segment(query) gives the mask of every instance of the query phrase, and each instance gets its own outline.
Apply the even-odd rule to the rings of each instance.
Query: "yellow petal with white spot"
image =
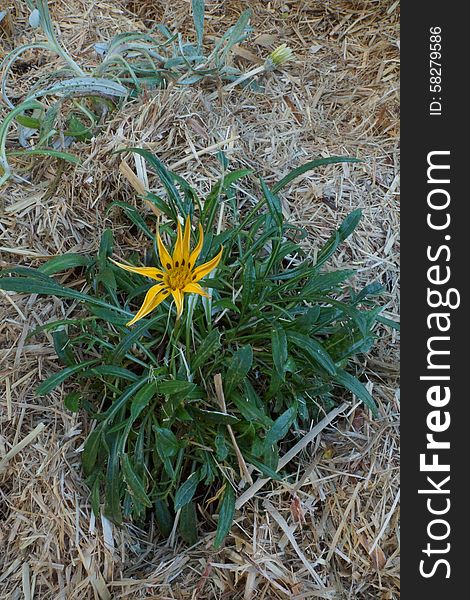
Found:
[[[201,265],[194,270],[192,277],[193,283],[196,283],[217,267],[221,259],[223,251],[223,246],[219,253],[210,261]]]
[[[193,293],[198,294],[205,297],[209,297],[209,294],[197,283],[189,283],[184,287],[183,292],[184,293]]]
[[[141,307],[137,313],[132,320],[127,323],[127,326],[131,326],[136,322],[144,317],[156,308],[164,299],[168,297],[169,292],[165,286],[161,285],[156,285],[151,287],[148,291],[146,295],[143,303]]]
[[[199,222],[199,237],[198,242],[192,253],[191,253],[189,258],[190,268],[194,268],[195,263],[202,249],[203,244],[204,240],[203,230],[201,225]]]
[[[144,276],[148,277],[152,279],[159,280],[163,279],[164,273],[159,269],[152,267],[136,267],[124,264],[114,260],[112,258],[108,259],[114,264],[124,270],[131,272],[137,273]]]

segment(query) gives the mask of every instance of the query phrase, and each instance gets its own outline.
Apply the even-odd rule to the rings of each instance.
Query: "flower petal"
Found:
[[[174,247],[173,254],[173,267],[178,268],[181,264],[184,256],[183,251],[183,238],[181,225],[178,220],[177,227],[177,239]]]
[[[190,243],[191,229],[191,225],[189,215],[186,220],[184,233],[183,246],[183,259],[187,265],[189,261],[190,253]]]
[[[174,290],[171,290],[171,293],[174,299],[177,311],[177,320],[181,317],[183,310],[184,299],[184,295],[182,291],[178,289]]]
[[[218,254],[210,261],[201,265],[194,270],[192,276],[192,281],[193,283],[197,282],[204,277],[214,269],[217,267],[221,259],[224,247],[222,247]]]
[[[182,289],[183,293],[193,293],[198,294],[205,297],[209,297],[209,294],[197,283],[189,283]]]
[[[190,254],[189,261],[189,266],[190,268],[194,268],[195,263],[202,249],[203,244],[204,240],[203,230],[201,225],[199,222],[199,237],[198,242],[192,253]]]
[[[157,230],[157,242],[159,255],[161,263],[164,269],[168,271],[173,267],[173,262],[172,258],[164,245],[160,235]]]
[[[114,264],[124,270],[131,272],[137,273],[144,276],[148,277],[152,279],[159,280],[163,279],[164,273],[159,269],[152,267],[136,267],[124,264],[114,260],[112,258],[108,259]]]
[[[156,285],[151,287],[148,291],[146,295],[143,303],[141,307],[133,319],[126,324],[127,326],[131,326],[137,321],[143,318],[158,306],[170,293],[166,287],[162,285]]]

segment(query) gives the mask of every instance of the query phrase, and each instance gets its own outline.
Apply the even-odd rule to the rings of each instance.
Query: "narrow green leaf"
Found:
[[[197,486],[200,480],[200,476],[199,471],[195,471],[188,477],[178,489],[175,496],[174,508],[176,512],[191,501],[197,488]]]
[[[271,428],[267,431],[264,443],[265,450],[284,438],[288,431],[296,416],[297,412],[296,408],[292,406],[289,408],[275,420]]]
[[[354,230],[357,226],[362,216],[362,212],[360,209],[356,209],[346,216],[343,222],[338,229],[325,244],[317,256],[316,266],[319,267],[328,260],[338,247]]]
[[[83,373],[83,376],[88,377],[92,377],[96,376],[100,377],[107,376],[114,377],[131,381],[138,381],[140,378],[136,374],[129,370],[125,368],[114,365],[99,365],[90,369]]]
[[[97,428],[89,434],[84,445],[84,449],[82,455],[82,463],[83,469],[85,476],[89,476],[93,472],[96,462],[99,448],[101,444],[101,436],[102,434],[101,429]]]
[[[64,406],[73,413],[79,412],[81,394],[77,391],[74,392],[69,392],[64,399]]]
[[[65,328],[61,327],[52,332],[54,347],[56,353],[59,359],[62,363],[68,367],[75,365],[76,363],[75,357],[70,344],[70,339],[68,334]]]
[[[169,380],[167,381],[158,381],[157,386],[158,392],[163,395],[174,396],[178,398],[184,399],[197,390],[200,390],[201,397],[203,392],[197,385],[191,382],[183,380]]]
[[[30,155],[35,156],[47,156],[57,158],[65,161],[72,164],[79,164],[81,163],[80,159],[76,156],[66,152],[45,148],[39,148],[35,149],[27,150],[7,151],[7,156],[19,156],[26,157]]]
[[[94,360],[89,360],[74,366],[65,368],[51,376],[40,384],[37,388],[35,392],[37,396],[43,396],[49,393],[69,377],[74,374],[84,370],[88,367],[97,363],[99,359],[92,359]]]
[[[177,438],[171,430],[164,428],[155,428],[157,436],[157,451],[160,456],[163,460],[167,458],[171,457],[175,455],[179,448],[179,444]]]
[[[121,503],[120,499],[121,493],[121,484],[122,480],[119,467],[120,465],[119,452],[120,442],[119,433],[113,435],[110,445],[105,484],[105,498],[104,515],[119,526],[122,522]]]
[[[201,344],[197,349],[194,355],[192,362],[192,371],[194,372],[198,370],[201,366],[206,364],[209,358],[219,349],[220,345],[220,334],[218,330],[214,329],[205,337]]]
[[[49,260],[38,268],[39,271],[47,275],[51,275],[57,273],[73,268],[78,267],[89,266],[92,262],[89,257],[75,253],[68,253],[55,257]]]
[[[251,454],[245,452],[245,458],[247,462],[251,464],[258,469],[261,473],[263,475],[277,481],[282,481],[282,476],[269,466],[259,460]]]
[[[320,365],[331,375],[336,375],[336,366],[326,350],[323,347],[320,342],[311,337],[292,330],[287,330],[287,337],[290,342],[297,346],[302,353],[305,354],[315,362]]]
[[[181,536],[187,544],[192,545],[196,543],[198,538],[197,533],[197,524],[196,511],[194,502],[189,502],[183,506],[181,510],[179,524],[178,528]]]
[[[167,502],[161,499],[157,499],[155,503],[155,516],[157,525],[160,532],[166,539],[169,536],[172,530],[174,521],[172,516],[168,508]]]
[[[263,179],[260,179],[262,189],[268,205],[271,215],[278,227],[282,227],[283,221],[282,206],[280,201],[278,197],[270,190],[266,184]]]
[[[204,0],[192,0],[192,5],[193,19],[195,27],[197,38],[198,48],[200,49],[202,46],[204,30],[204,20],[205,4]]]
[[[226,395],[229,396],[236,386],[243,381],[251,368],[253,360],[253,352],[250,345],[246,345],[236,351],[231,360],[224,379],[224,386]]]
[[[136,472],[129,458],[128,454],[124,453],[121,456],[121,464],[124,481],[126,482],[129,492],[137,502],[151,508],[152,504],[145,490],[143,482]]]
[[[214,442],[215,446],[217,459],[220,461],[224,461],[227,457],[229,452],[229,448],[224,435],[220,433],[218,433],[215,438]]]
[[[147,407],[151,399],[156,395],[157,391],[155,382],[151,381],[138,391],[135,395],[132,400],[131,407],[131,424],[135,421],[143,410]]]
[[[359,399],[363,401],[365,405],[369,408],[374,416],[378,415],[377,407],[374,400],[364,385],[355,377],[341,369],[338,369],[335,377],[335,381],[345,388],[351,391]]]
[[[272,187],[272,192],[275,194],[297,177],[322,165],[333,164],[347,162],[349,163],[362,162],[362,160],[354,157],[338,157],[334,156],[332,157],[317,159],[310,161],[292,170],[282,179]]]
[[[271,331],[272,356],[274,365],[279,376],[284,381],[285,377],[288,354],[287,337],[285,331],[278,325],[274,324]]]
[[[219,548],[230,530],[235,512],[235,494],[231,485],[226,481],[226,486],[220,506],[216,533],[213,545],[215,549]]]

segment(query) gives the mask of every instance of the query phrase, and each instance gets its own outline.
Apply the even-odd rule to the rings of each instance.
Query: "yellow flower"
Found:
[[[165,247],[158,232],[157,241],[160,260],[163,269],[151,267],[135,267],[126,265],[110,259],[115,264],[124,270],[140,274],[159,282],[149,289],[141,307],[132,320],[127,323],[128,327],[143,318],[152,311],[171,294],[175,302],[178,320],[183,312],[184,293],[193,293],[209,297],[198,282],[218,266],[223,252],[223,247],[213,259],[197,267],[194,266],[201,251],[204,239],[201,225],[199,223],[199,238],[196,246],[191,253],[190,246],[191,223],[188,216],[183,234],[179,221],[177,238],[172,257]]]

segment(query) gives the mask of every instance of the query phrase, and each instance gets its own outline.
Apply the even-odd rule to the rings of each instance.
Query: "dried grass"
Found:
[[[94,521],[80,474],[80,448],[89,425],[64,409],[61,389],[39,401],[34,395],[35,385],[57,367],[49,336],[27,337],[36,326],[74,311],[70,302],[0,293],[0,375],[3,381],[0,421],[0,598],[53,599],[129,598],[182,599],[227,598],[371,598],[394,599],[399,597],[398,452],[399,393],[397,387],[398,341],[394,332],[384,331],[374,351],[363,366],[380,409],[380,418],[374,420],[359,406],[352,405],[310,439],[288,465],[297,475],[297,485],[268,482],[242,505],[226,547],[215,554],[211,549],[212,533],[203,530],[200,543],[189,549],[160,541],[153,526],[143,533],[128,525],[119,531],[106,521]],[[113,226],[121,252],[142,246],[143,241],[116,210],[107,215],[104,208],[116,198],[139,202],[120,164],[123,156],[110,153],[123,146],[140,145],[150,149],[204,194],[219,175],[215,149],[223,149],[234,165],[253,167],[271,182],[311,157],[347,154],[362,157],[365,163],[327,167],[293,183],[283,196],[291,219],[309,228],[306,249],[314,251],[351,209],[362,206],[365,214],[357,232],[334,261],[358,268],[358,283],[377,279],[386,285],[386,316],[398,315],[398,3],[390,0],[208,2],[208,37],[220,35],[248,3],[253,9],[254,41],[237,51],[234,61],[248,69],[273,46],[285,41],[294,49],[297,59],[282,72],[263,76],[265,95],[235,90],[208,102],[206,88],[170,89],[142,97],[115,114],[105,129],[91,144],[73,147],[83,160],[81,167],[57,175],[57,164],[35,161],[30,184],[9,183],[0,197],[0,267],[18,262],[34,266],[63,251],[94,252],[103,227]],[[76,57],[93,62],[92,44],[125,29],[143,29],[158,18],[191,35],[190,2],[182,0],[167,3],[144,0],[121,1],[57,0],[51,7],[66,44]],[[11,30],[0,30],[0,55],[24,39],[23,26],[26,16],[17,0],[11,1]],[[51,66],[37,55],[26,55],[22,68],[36,78]],[[257,186],[254,180],[241,203],[251,204]],[[148,173],[148,187],[158,190],[158,182]],[[139,166],[128,156],[127,165],[139,174]],[[14,85],[26,85],[24,75]]]

